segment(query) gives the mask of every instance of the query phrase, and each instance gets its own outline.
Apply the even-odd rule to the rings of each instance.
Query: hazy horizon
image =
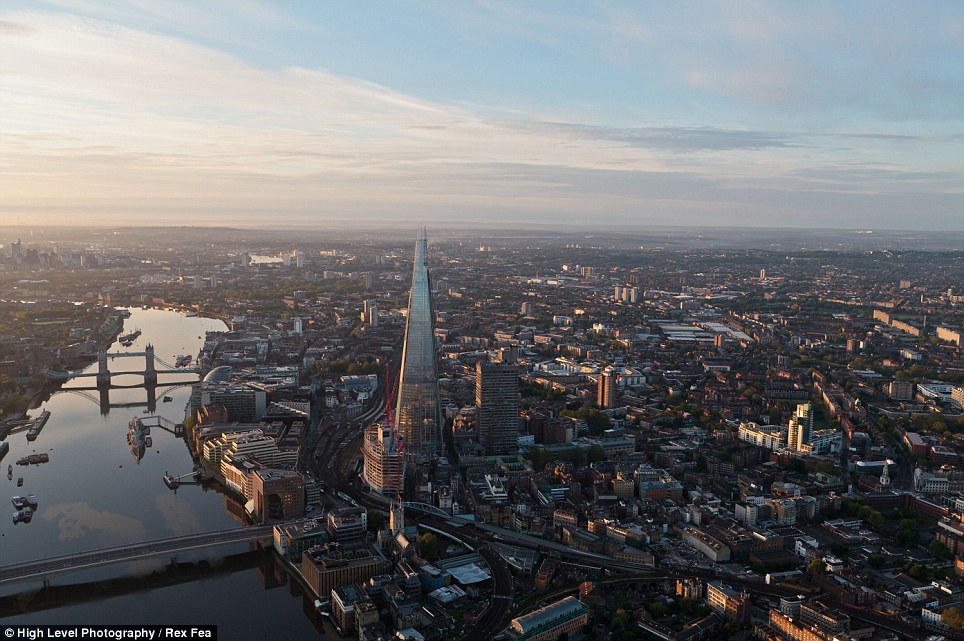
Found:
[[[367,221],[373,225],[456,224],[733,228],[964,231],[964,4],[725,2],[635,6],[613,3],[500,2],[359,4],[177,1],[12,0],[0,7],[0,96],[0,225],[196,225],[301,228]]]
[[[664,226],[568,225],[528,223],[474,223],[454,221],[427,225],[430,244],[456,242],[474,245],[481,243],[495,248],[529,242],[544,245],[571,243],[603,249],[678,250],[716,249],[790,253],[815,251],[844,252],[878,251],[911,252],[964,252],[964,232],[952,231],[836,229]],[[17,238],[28,247],[40,247],[48,243],[87,247],[155,244],[163,237],[163,246],[171,248],[203,238],[222,247],[236,245],[239,251],[257,246],[290,248],[358,242],[410,245],[415,237],[418,224],[398,221],[389,224],[361,223],[352,224],[243,226],[201,224],[193,225],[57,225],[37,226],[0,224],[0,251]]]

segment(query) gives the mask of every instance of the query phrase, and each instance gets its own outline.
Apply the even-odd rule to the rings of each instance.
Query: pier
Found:
[[[169,489],[175,490],[182,484],[196,485],[199,484],[200,474],[200,470],[194,470],[194,471],[177,476],[175,476],[166,471],[162,479]]]

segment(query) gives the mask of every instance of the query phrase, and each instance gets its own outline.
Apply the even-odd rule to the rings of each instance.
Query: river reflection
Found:
[[[197,375],[160,373],[155,398],[151,399],[140,375],[113,375],[109,401],[94,388],[94,378],[73,379],[31,415],[45,409],[52,414],[36,441],[29,442],[24,432],[9,435],[10,451],[2,462],[13,465],[12,479],[0,475],[0,485],[7,487],[7,496],[35,493],[40,503],[32,522],[13,524],[9,517],[0,518],[0,565],[167,537],[242,527],[235,499],[221,495],[210,485],[183,485],[174,493],[162,481],[166,472],[178,475],[192,471],[193,462],[183,440],[155,426],[151,431],[152,444],[138,462],[126,441],[128,422],[134,417],[153,413],[176,423],[183,421],[191,390],[189,385],[169,386],[167,382],[197,380]],[[294,632],[314,632],[314,625],[303,616],[291,617],[303,609],[301,596],[266,597],[254,570],[238,570],[236,574],[214,576],[174,588],[150,589],[151,608],[139,607],[144,595],[117,596],[81,606],[68,605],[31,614],[16,614],[14,618],[34,622],[151,622],[216,623],[227,618],[253,630],[267,621],[297,619],[288,623]],[[127,348],[115,342],[109,352],[141,352],[151,343],[158,358],[172,364],[179,354],[197,355],[206,331],[225,331],[225,325],[218,320],[184,316],[174,311],[133,308],[122,333],[140,329],[142,334]],[[114,579],[126,574],[155,572],[169,560],[157,560],[135,565],[109,567],[53,578],[54,585]],[[113,371],[144,370],[144,357],[113,358],[109,364]],[[22,594],[41,586],[37,581],[0,586],[0,595]],[[49,463],[18,467],[15,460],[31,454],[48,453]],[[211,551],[177,555],[180,562],[210,558]],[[25,479],[22,488],[17,486],[18,477]],[[85,370],[96,372],[97,363]]]

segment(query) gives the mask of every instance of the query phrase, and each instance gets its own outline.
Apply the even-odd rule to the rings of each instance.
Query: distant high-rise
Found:
[[[476,366],[476,404],[478,408],[478,426],[479,442],[485,449],[487,454],[501,454],[515,451],[518,439],[519,407],[519,368],[512,364],[502,363],[488,363],[479,361]]]
[[[364,301],[364,306],[361,315],[361,320],[373,328],[378,326],[378,309],[376,301],[373,299],[368,299]]]
[[[810,403],[798,404],[793,418],[791,417],[788,430],[787,445],[788,449],[799,451],[803,449],[803,445],[810,444],[813,425],[812,407]]]
[[[601,408],[606,409],[615,407],[615,402],[617,383],[617,375],[611,371],[600,372],[597,385],[597,405]]]
[[[429,273],[426,263],[426,241],[424,229],[420,229],[416,241],[412,285],[409,302],[398,392],[396,419],[398,434],[406,440],[405,450],[415,462],[427,460],[442,451],[440,395],[438,385],[434,328],[434,311]]]

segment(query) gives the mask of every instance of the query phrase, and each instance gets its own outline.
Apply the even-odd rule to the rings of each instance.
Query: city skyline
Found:
[[[0,184],[0,224],[113,224],[318,225],[345,220],[559,224],[652,225],[962,230],[961,195],[964,130],[962,126],[964,9],[947,3],[881,4],[718,3],[637,9],[615,4],[414,3],[344,7],[303,3],[105,3],[61,0],[37,3],[9,2],[0,11],[0,54],[7,63],[0,79],[3,180]]]

